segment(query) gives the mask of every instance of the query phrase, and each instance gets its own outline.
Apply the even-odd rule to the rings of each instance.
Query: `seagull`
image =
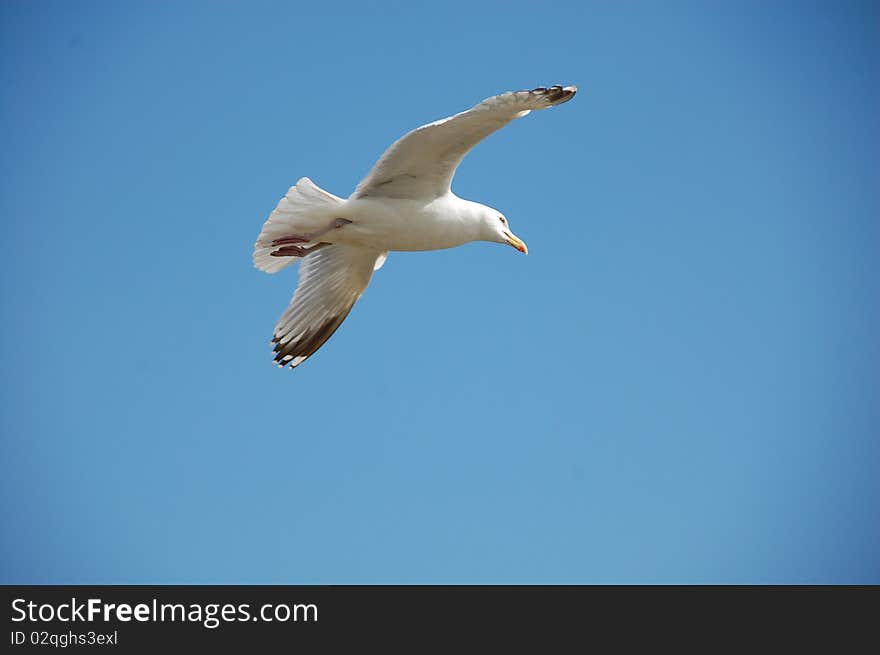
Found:
[[[392,144],[347,199],[336,197],[303,176],[281,199],[264,224],[254,247],[253,262],[257,269],[274,274],[295,261],[300,261],[299,282],[290,304],[279,319],[273,333],[274,361],[281,367],[296,368],[317,351],[338,328],[366,288],[374,272],[383,266],[390,251],[422,251],[452,248],[473,241],[499,242],[527,254],[527,245],[511,231],[506,217],[499,211],[482,204],[457,197],[451,190],[451,181],[460,162],[475,145],[510,122],[531,112],[568,102],[577,92],[576,86],[555,86],[501,94],[485,99],[471,109],[419,127]]]

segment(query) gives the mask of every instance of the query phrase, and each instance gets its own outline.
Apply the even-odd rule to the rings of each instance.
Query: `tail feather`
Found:
[[[293,234],[304,234],[316,231],[333,219],[336,205],[343,203],[342,199],[318,187],[308,177],[303,177],[294,185],[280,201],[264,224],[261,232],[255,244],[253,259],[255,267],[267,273],[275,273],[298,259],[293,257],[272,257],[270,253],[278,248],[271,243],[276,239]]]

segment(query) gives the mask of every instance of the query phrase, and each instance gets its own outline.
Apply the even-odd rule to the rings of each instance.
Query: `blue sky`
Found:
[[[0,5],[0,208],[6,224],[0,262],[3,319],[0,467],[0,583],[880,583],[880,396],[880,264],[880,17],[874,3],[356,3],[80,3],[9,1]],[[435,253],[393,253],[339,332],[295,372],[274,368],[268,339],[295,286],[295,270],[269,277],[251,268],[251,247],[264,220],[286,189],[304,174],[334,193],[347,196],[388,144],[416,125],[457,112],[494,93],[556,83],[579,85],[575,101],[518,121],[480,145],[459,168],[455,191],[504,211],[531,254],[487,242]]]

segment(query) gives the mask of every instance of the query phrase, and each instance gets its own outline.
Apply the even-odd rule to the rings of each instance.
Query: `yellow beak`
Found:
[[[505,233],[504,235],[507,243],[519,251],[525,254],[528,254],[528,249],[526,244],[520,239],[511,233]]]

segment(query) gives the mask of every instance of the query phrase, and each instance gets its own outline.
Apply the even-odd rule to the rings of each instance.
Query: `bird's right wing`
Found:
[[[477,143],[515,119],[537,110],[564,103],[575,95],[577,88],[573,86],[554,86],[549,88],[539,88],[529,91],[509,92],[488,98],[469,110],[415,129],[390,146],[357,188],[352,197],[378,197],[431,199],[442,195],[449,191],[456,168],[464,157]]]
[[[379,259],[384,253],[357,247],[341,245],[327,245],[306,256],[300,265],[299,282],[290,304],[280,318],[275,328],[273,337],[275,360],[279,365],[295,368],[315,352],[339,327],[367,286]]]

